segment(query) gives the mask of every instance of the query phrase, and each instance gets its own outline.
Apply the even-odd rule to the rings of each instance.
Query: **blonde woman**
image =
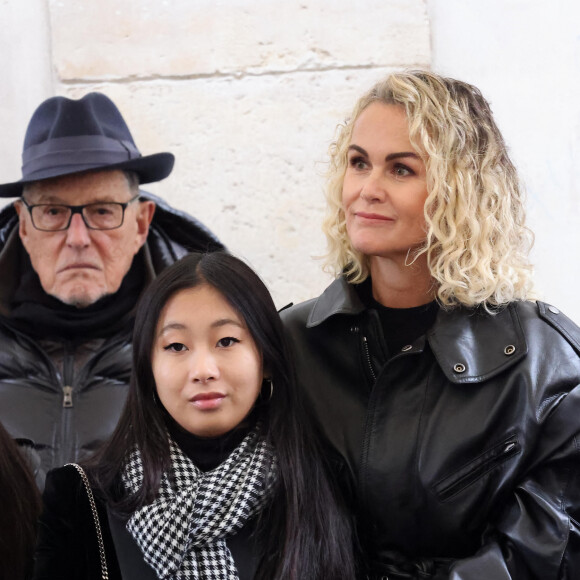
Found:
[[[518,177],[487,103],[476,87],[426,71],[391,74],[361,98],[332,146],[327,216],[323,226],[329,242],[328,264],[338,277],[321,296],[282,313],[298,359],[298,378],[309,405],[313,408],[327,441],[343,458],[337,475],[351,502],[358,526],[361,549],[360,578],[485,580],[580,579],[580,330],[555,307],[532,300],[531,270],[527,255],[533,239],[527,229]]]

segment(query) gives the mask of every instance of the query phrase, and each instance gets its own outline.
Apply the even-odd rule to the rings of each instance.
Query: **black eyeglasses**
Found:
[[[125,209],[138,198],[138,194],[126,202],[99,202],[82,205],[44,204],[29,205],[24,198],[20,198],[30,213],[33,226],[37,229],[43,231],[62,231],[68,229],[74,214],[80,214],[87,228],[95,230],[110,230],[119,228],[123,225]]]

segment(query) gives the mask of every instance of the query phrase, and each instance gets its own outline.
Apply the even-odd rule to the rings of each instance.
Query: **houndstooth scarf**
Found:
[[[158,496],[154,502],[137,510],[127,522],[127,528],[141,549],[145,560],[156,572],[160,579],[233,580],[239,578],[233,559],[224,539],[238,532],[249,519],[261,509],[269,498],[277,479],[277,463],[271,447],[260,434],[260,425],[241,441],[241,443],[220,466],[209,472],[201,472],[170,437],[171,473],[163,475]],[[139,489],[144,478],[140,453],[135,450],[131,454],[122,476],[125,487],[132,492]]]

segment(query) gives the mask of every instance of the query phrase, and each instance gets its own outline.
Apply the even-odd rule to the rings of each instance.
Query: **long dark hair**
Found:
[[[275,386],[265,414],[266,435],[276,451],[280,470],[280,483],[274,498],[260,518],[258,527],[264,554],[256,577],[265,580],[303,580],[352,579],[354,574],[350,520],[329,478],[313,429],[299,398],[282,324],[269,292],[255,272],[240,260],[223,251],[203,254],[190,254],[165,270],[145,291],[138,305],[133,338],[133,369],[128,399],[119,423],[112,437],[98,457],[96,468],[91,469],[94,482],[117,512],[127,515],[155,499],[163,473],[171,466],[164,409],[156,400],[156,389],[152,368],[152,354],[157,324],[163,308],[171,297],[181,290],[206,284],[218,291],[242,317],[262,356],[263,364]],[[144,471],[144,483],[136,495],[121,494],[118,474],[122,471],[128,449],[140,449]]]
[[[41,507],[41,497],[32,474],[19,450],[17,445],[6,431],[4,427],[0,424],[0,580],[19,580],[27,578],[31,571],[36,537],[36,526]]]

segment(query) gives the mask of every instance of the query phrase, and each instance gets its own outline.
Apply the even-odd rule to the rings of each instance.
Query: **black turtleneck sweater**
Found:
[[[439,310],[438,302],[434,301],[416,307],[406,308],[393,308],[385,306],[375,300],[372,294],[372,283],[370,278],[355,288],[367,308],[375,310],[378,314],[389,357],[400,351],[403,346],[410,344],[420,336],[426,333],[433,324]]]

